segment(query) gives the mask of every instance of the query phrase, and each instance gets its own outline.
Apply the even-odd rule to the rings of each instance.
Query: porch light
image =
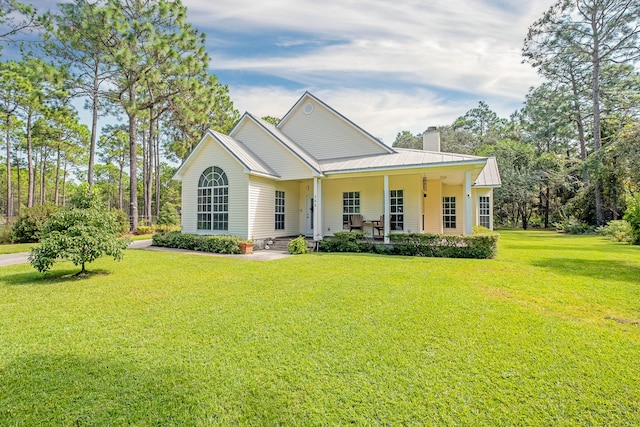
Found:
[[[426,176],[423,176],[422,181],[423,192],[426,193],[427,189],[427,180]]]

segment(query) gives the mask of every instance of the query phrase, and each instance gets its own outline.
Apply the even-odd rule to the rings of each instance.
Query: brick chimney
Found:
[[[423,150],[426,151],[436,152],[440,152],[440,134],[437,127],[433,126],[427,129],[422,135],[423,139]]]

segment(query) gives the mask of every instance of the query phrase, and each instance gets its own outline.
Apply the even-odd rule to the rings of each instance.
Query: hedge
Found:
[[[498,233],[493,233],[468,236],[431,234],[390,234],[391,244],[387,245],[363,238],[363,232],[336,232],[334,237],[328,237],[320,242],[319,250],[325,252],[341,252],[374,253],[395,255],[437,257],[460,258],[473,258],[484,259],[496,257],[497,249]]]
[[[240,254],[240,249],[238,243],[241,239],[240,237],[224,235],[211,236],[207,236],[191,234],[183,234],[178,231],[174,232],[155,234],[152,239],[154,246],[166,247],[199,251],[226,254]]]

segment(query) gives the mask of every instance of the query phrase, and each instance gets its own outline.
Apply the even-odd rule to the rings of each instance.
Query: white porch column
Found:
[[[384,203],[384,243],[387,244],[390,242],[389,236],[390,224],[390,199],[389,194],[390,196],[389,185],[389,179],[388,175],[384,175],[384,193],[383,197]]]
[[[464,186],[463,184],[464,192],[463,196],[464,198],[464,203],[463,207],[464,211],[464,224],[463,235],[472,235],[472,210],[471,187],[471,171],[465,171]]]
[[[314,177],[314,190],[313,207],[314,241],[322,240],[323,233],[322,214],[322,186],[321,181],[318,177]]]

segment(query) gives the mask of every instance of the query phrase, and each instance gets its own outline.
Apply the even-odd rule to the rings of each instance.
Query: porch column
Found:
[[[318,177],[314,177],[314,187],[313,210],[313,219],[314,229],[313,227],[314,235],[314,241],[318,241],[322,240],[323,232],[323,225],[321,221],[322,217],[322,186],[321,181]]]
[[[390,195],[389,186],[389,179],[388,175],[384,175],[384,193],[383,197],[384,203],[384,243],[386,244],[390,243],[389,235],[390,225],[390,200],[389,193]]]
[[[465,171],[464,186],[464,193],[463,195],[464,199],[464,203],[463,207],[464,211],[464,224],[463,235],[472,235],[472,210],[471,187],[471,171]]]

